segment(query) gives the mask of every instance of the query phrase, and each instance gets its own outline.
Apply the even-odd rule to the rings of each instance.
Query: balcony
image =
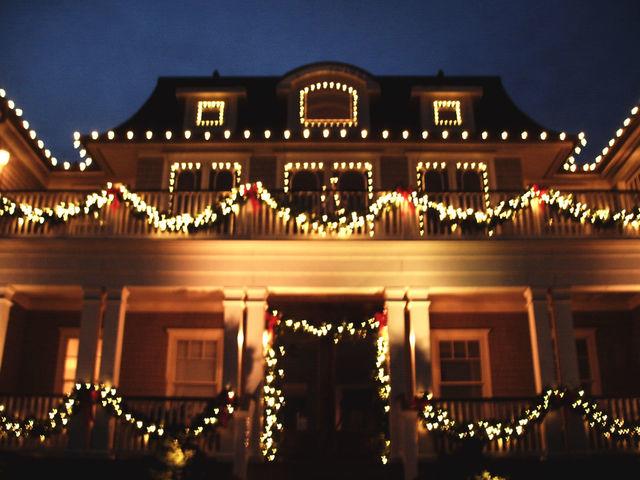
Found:
[[[206,408],[207,399],[182,397],[125,397],[125,402],[129,411],[146,420],[163,425],[168,430],[185,426]],[[531,398],[496,398],[469,399],[436,399],[433,404],[450,412],[451,418],[459,422],[470,422],[493,419],[508,420],[517,417],[527,408],[531,407],[537,399]],[[531,426],[526,434],[511,441],[495,440],[481,447],[484,455],[490,457],[538,457],[548,452],[546,429],[547,420]],[[59,395],[22,395],[0,394],[0,404],[5,406],[4,414],[15,419],[45,419],[51,410],[59,406],[63,397]],[[162,441],[140,434],[133,426],[122,420],[115,420],[111,448],[113,454],[130,456],[154,453],[162,448]],[[41,451],[54,451],[61,452],[68,448],[68,428],[41,441],[38,437],[16,437],[10,434],[0,437],[0,450]],[[637,437],[633,440],[620,440],[605,437],[584,421],[585,445],[581,452],[600,453],[613,452],[617,453],[640,454],[640,445]],[[431,432],[420,426],[418,430],[419,456],[423,458],[453,454],[466,447],[464,442],[458,441],[440,432]],[[233,452],[230,428],[222,427],[212,433],[206,433],[198,438],[197,448],[207,456],[222,459],[231,459]],[[632,424],[640,417],[640,397],[595,397],[599,407],[612,417],[621,418]],[[580,418],[577,414],[567,409],[563,409],[560,435],[566,436],[567,417]],[[87,422],[89,418],[81,410],[70,422]],[[554,454],[577,453],[571,446],[564,446]],[[415,422],[419,424],[417,412],[413,411]]]
[[[65,221],[47,221],[40,223],[27,218],[34,210],[63,206],[68,209],[70,204],[82,205],[89,193],[65,191],[25,192],[5,192],[4,214],[0,218],[0,237],[155,238],[262,239],[314,239],[318,238],[395,239],[460,239],[605,238],[637,238],[640,234],[638,229],[640,192],[588,191],[570,194],[562,192],[549,203],[547,193],[529,195],[506,219],[484,224],[475,220],[502,205],[502,213],[510,209],[508,201],[522,198],[523,192],[477,193],[454,192],[430,194],[426,202],[405,192],[336,192],[267,192],[268,202],[262,194],[245,195],[237,206],[227,201],[224,214],[219,211],[212,222],[206,207],[220,205],[230,195],[213,192],[139,192],[124,199],[116,192],[117,200],[107,202],[86,214],[78,214]],[[22,219],[8,214],[7,199],[19,205],[29,205]],[[191,221],[200,216],[206,224],[186,226],[185,221]],[[143,206],[136,211],[131,198]],[[620,213],[615,222],[610,219],[616,213]],[[598,217],[599,222],[591,223],[592,217]]]

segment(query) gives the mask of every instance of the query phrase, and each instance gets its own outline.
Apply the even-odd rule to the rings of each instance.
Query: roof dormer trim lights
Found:
[[[313,83],[300,89],[299,94],[299,120],[301,125],[305,127],[354,127],[358,125],[358,106],[359,98],[357,89],[343,82],[335,81],[323,81]],[[315,92],[323,90],[332,90],[344,92],[349,95],[349,118],[309,118],[308,98]]]
[[[224,125],[224,114],[226,101],[222,100],[199,100],[197,104],[196,121],[196,127],[218,127]],[[207,112],[216,111],[217,109],[217,118],[211,119],[203,118]]]
[[[434,124],[437,126],[461,126],[463,121],[462,116],[460,100],[442,100],[438,99],[433,101]],[[451,119],[443,118],[441,111],[447,111],[455,114],[455,118]]]

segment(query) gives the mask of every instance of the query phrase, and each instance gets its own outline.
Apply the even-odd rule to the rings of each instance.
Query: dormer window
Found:
[[[221,100],[198,100],[197,109],[195,122],[197,127],[213,127],[222,126],[224,122],[225,101]]]
[[[462,120],[461,105],[459,100],[433,100],[434,122],[436,126],[462,126]]]
[[[358,94],[356,89],[342,82],[325,81],[315,83],[302,88],[299,93],[299,114],[300,124],[306,127],[320,126],[325,127],[352,127],[358,125]]]

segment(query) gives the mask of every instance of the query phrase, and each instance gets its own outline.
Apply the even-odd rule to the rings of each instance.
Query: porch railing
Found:
[[[7,216],[0,217],[0,237],[147,237],[176,238],[186,234],[160,232],[125,206],[112,204],[97,215],[79,216],[66,223],[41,225]],[[517,213],[513,219],[495,227],[491,237],[510,238],[532,238],[583,237],[598,238],[638,238],[640,231],[629,226],[601,228],[569,218],[540,203],[537,207],[527,207]],[[247,202],[238,214],[220,218],[212,227],[189,236],[190,238],[249,239],[291,239],[318,238],[307,228],[299,227],[293,218],[287,220],[278,215],[274,210],[258,203]],[[421,214],[407,204],[382,212],[374,227],[376,239],[468,239],[489,238],[486,231],[479,229],[452,228],[439,220],[437,215],[432,212]],[[332,217],[342,206],[349,212],[365,213],[373,201],[386,192],[375,192],[371,198],[365,192],[341,192],[337,194],[321,192],[281,192],[272,192],[273,197],[280,205],[291,205],[302,211]],[[146,203],[168,214],[185,213],[195,216],[222,197],[217,192],[137,192]],[[611,212],[623,209],[632,210],[640,204],[640,192],[589,191],[574,193],[573,198],[594,208],[608,208]],[[81,202],[88,192],[46,191],[42,192],[5,192],[7,197],[19,203],[27,203],[35,207],[46,207],[62,202]],[[429,194],[431,200],[458,208],[485,210],[485,199],[482,193],[449,192]],[[489,204],[494,206],[504,200],[510,199],[522,192],[494,192],[489,195]],[[371,227],[365,222],[364,226],[357,227],[350,238],[371,239]]]
[[[434,402],[438,407],[447,409],[454,420],[472,422],[482,419],[499,419],[508,420],[534,404],[535,398],[488,398],[484,399],[438,399]],[[190,421],[205,409],[207,401],[200,398],[156,397],[125,397],[127,408],[157,422],[161,422],[167,427],[188,425]],[[495,440],[484,446],[483,452],[488,455],[511,456],[539,455],[546,452],[545,422],[534,424],[523,437],[509,441]],[[5,405],[5,413],[14,418],[45,418],[50,410],[60,404],[62,395],[16,395],[0,394],[0,404]],[[121,454],[144,454],[154,452],[162,446],[160,441],[146,438],[125,422],[114,421],[113,452]],[[42,441],[36,437],[26,438],[0,434],[0,450],[60,450],[67,447],[69,433],[65,430]],[[584,422],[584,428],[587,450],[591,452],[605,452],[610,451],[640,454],[640,441],[636,439],[632,441],[608,439]],[[419,426],[419,456],[454,453],[464,445],[442,433],[430,432]],[[205,434],[198,438],[197,445],[207,455],[222,458],[231,456],[233,452],[233,428],[220,428],[213,433]],[[637,422],[640,417],[640,397],[597,397],[597,403],[611,416]],[[71,421],[87,421],[87,416],[79,415]],[[577,415],[574,411],[564,410],[564,415]]]

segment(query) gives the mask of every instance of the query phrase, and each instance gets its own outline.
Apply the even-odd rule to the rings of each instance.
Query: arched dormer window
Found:
[[[300,90],[300,124],[306,127],[321,126],[352,127],[358,125],[358,94],[355,88],[342,82],[324,81],[306,86]]]

